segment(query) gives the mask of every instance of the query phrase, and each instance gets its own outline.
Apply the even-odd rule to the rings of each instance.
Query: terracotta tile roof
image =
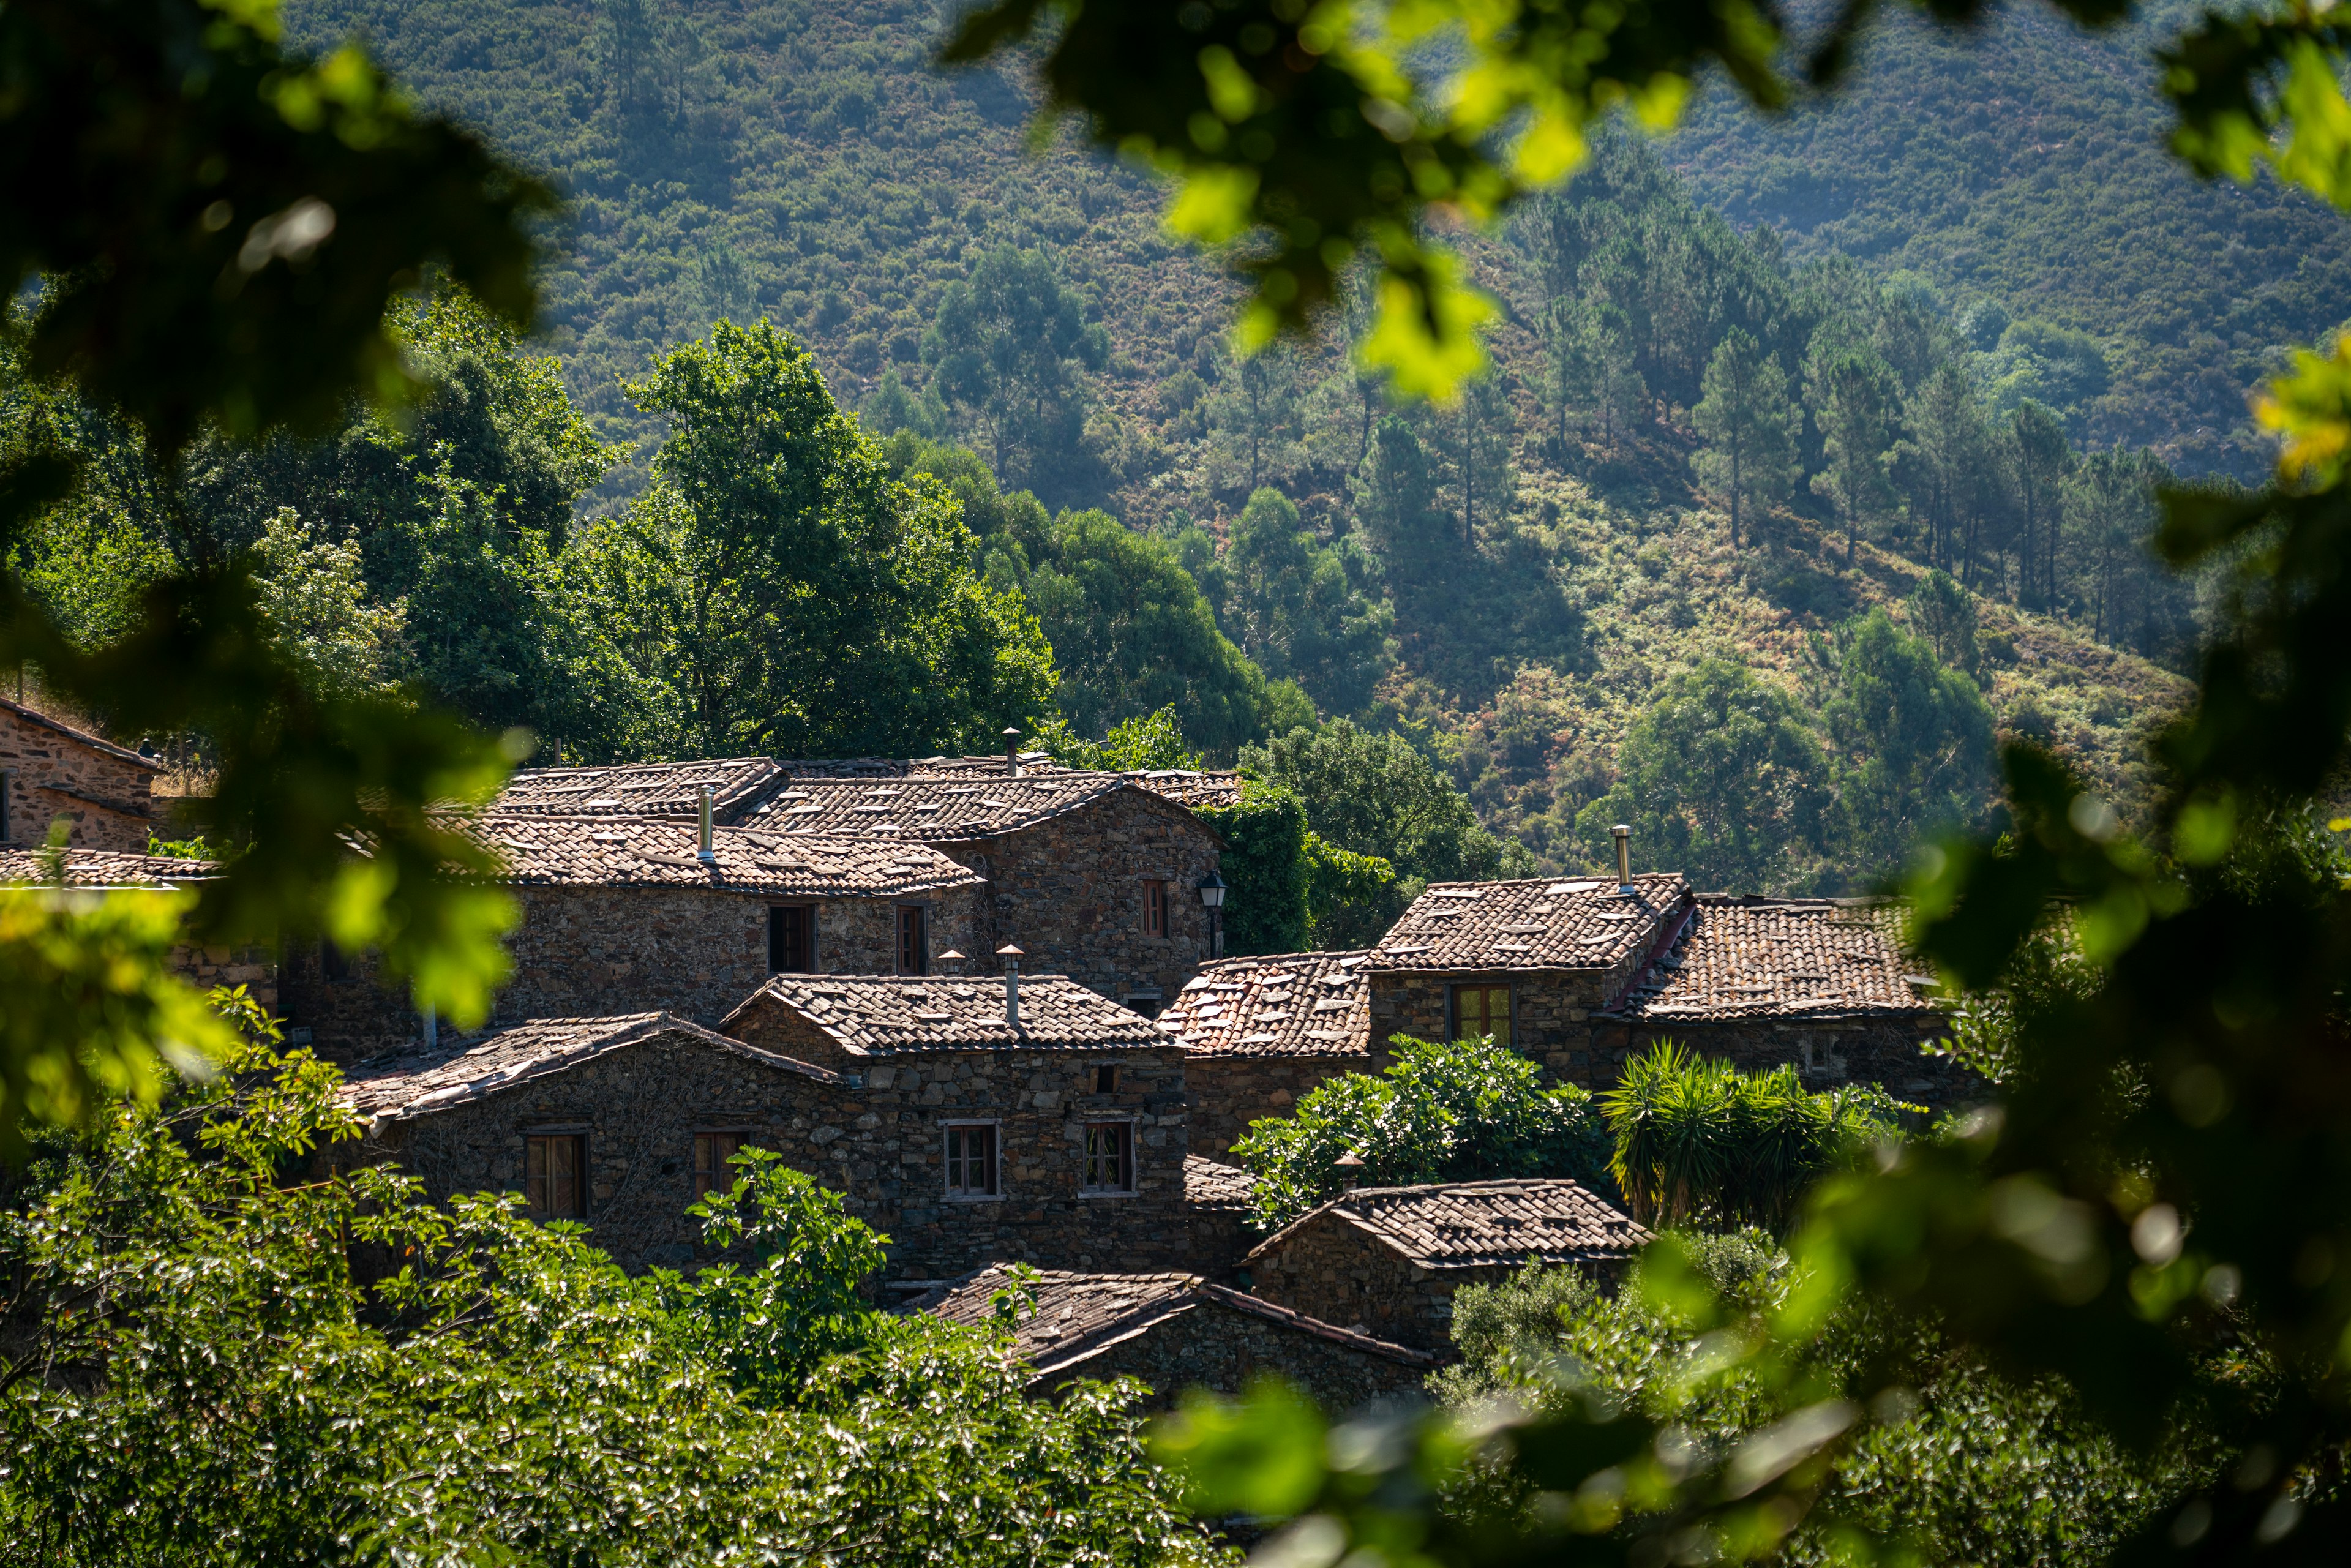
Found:
[[[165,766],[160,759],[145,756],[25,705],[0,697],[0,709],[119,759],[130,762],[160,774]]]
[[[1583,878],[1430,884],[1370,954],[1374,970],[1500,970],[1607,968],[1649,945],[1658,926],[1688,895],[1686,881],[1677,873],[1637,874],[1633,896],[1618,895],[1613,880]]]
[[[1118,776],[1187,808],[1220,808],[1237,804],[1241,796],[1241,776],[1238,770],[1201,770],[1127,771]]]
[[[1255,1248],[1242,1264],[1278,1249],[1306,1226],[1334,1221],[1348,1224],[1419,1267],[1431,1270],[1518,1264],[1531,1256],[1546,1262],[1585,1261],[1625,1257],[1652,1239],[1646,1229],[1571,1179],[1531,1178],[1361,1189],[1322,1206]]]
[[[1013,1345],[1016,1355],[1031,1365],[1039,1381],[1068,1373],[1114,1346],[1186,1312],[1206,1307],[1234,1310],[1313,1337],[1410,1365],[1434,1367],[1442,1358],[1321,1322],[1186,1273],[1104,1274],[1041,1271],[1029,1286],[1036,1311],[1017,1323]],[[997,1265],[916,1299],[906,1307],[967,1324],[985,1324],[994,1318],[992,1296],[1013,1288],[1016,1281],[1006,1266]]]
[[[70,848],[63,852],[65,884],[75,887],[167,887],[214,877],[220,870],[215,862],[122,852]],[[0,884],[48,884],[51,879],[41,850],[0,850]]]
[[[1063,977],[1022,975],[1019,983],[1019,1023],[1016,1028],[1005,1019],[1005,987],[1001,977],[877,977],[838,975],[777,975],[721,1022],[726,1030],[762,1008],[784,1007],[812,1023],[849,1052],[866,1055],[967,1050],[1114,1050],[1123,1048],[1177,1049],[1179,1043],[1153,1021]]]
[[[1937,980],[1901,951],[1899,907],[1882,902],[1776,899],[1702,895],[1677,942],[1641,978],[1614,1010],[1625,1016],[1656,1021],[1773,1017],[1831,1017],[1866,1013],[1923,1013],[1937,1010],[1930,996]]]
[[[810,832],[943,842],[969,841],[1019,830],[1094,803],[1129,786],[1124,779],[1112,774],[1068,772],[1019,778],[942,775],[911,775],[880,780],[795,778],[764,805],[753,820],[760,827],[795,833]]]
[[[1068,779],[1074,778],[1120,778],[1186,806],[1228,806],[1238,799],[1241,775],[1233,769],[1098,770],[1072,768],[1052,759],[1048,753],[1031,751],[1019,754],[1020,777]],[[936,757],[920,758],[787,759],[779,765],[793,778],[880,780],[927,777],[944,778],[966,783],[1009,778],[1003,755]]]
[[[713,786],[715,816],[721,821],[736,821],[785,779],[782,766],[767,757],[748,757],[683,762],[632,764],[597,768],[550,768],[517,771],[490,808],[499,814],[616,815],[696,819],[701,785]]]
[[[1189,1208],[1238,1210],[1249,1207],[1256,1178],[1246,1169],[1188,1154],[1184,1160],[1185,1202]]]
[[[1281,1056],[1368,1055],[1369,1047],[1368,954],[1358,951],[1233,958],[1207,963],[1161,1016],[1161,1023],[1176,1031],[1189,1051],[1205,1056]]]
[[[465,829],[510,866],[510,881],[525,884],[593,886],[681,886],[756,894],[825,897],[886,897],[984,884],[984,878],[921,843],[784,834],[738,827],[716,827],[713,835],[714,866],[697,862],[698,827],[695,821],[620,817],[563,817],[526,815],[492,815]]]
[[[845,1082],[838,1074],[733,1040],[662,1011],[605,1018],[535,1019],[473,1040],[445,1045],[436,1051],[391,1053],[358,1062],[347,1071],[343,1097],[360,1116],[382,1122],[405,1120],[479,1100],[522,1082],[559,1072],[618,1051],[665,1038],[683,1038],[784,1071],[830,1082]]]

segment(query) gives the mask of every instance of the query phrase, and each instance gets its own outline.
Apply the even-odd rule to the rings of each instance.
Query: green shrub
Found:
[[[1607,1194],[1606,1140],[1589,1092],[1572,1084],[1543,1088],[1537,1065],[1486,1039],[1435,1043],[1396,1037],[1399,1058],[1380,1075],[1350,1073],[1327,1081],[1300,1101],[1291,1117],[1258,1120],[1232,1152],[1256,1176],[1254,1220],[1268,1230],[1288,1224],[1351,1185],[1336,1161],[1352,1151],[1364,1163],[1353,1184],[1369,1186],[1541,1176],[1572,1177]]]

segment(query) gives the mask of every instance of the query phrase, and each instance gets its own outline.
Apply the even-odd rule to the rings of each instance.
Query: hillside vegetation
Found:
[[[1619,814],[1701,877],[1769,887],[1851,888],[1891,870],[1916,832],[1989,811],[1991,735],[2002,727],[2051,738],[2129,814],[2148,794],[2140,743],[2185,691],[2177,675],[2205,612],[2144,554],[2156,459],[2083,448],[2128,390],[2085,391],[2081,344],[2024,309],[1985,347],[1985,274],[1886,274],[1736,230],[1638,142],[1608,141],[1593,170],[1495,235],[1464,236],[1473,269],[1503,303],[1494,372],[1453,410],[1395,405],[1346,361],[1353,307],[1316,341],[1237,361],[1226,346],[1215,266],[1164,239],[1147,181],[1076,152],[1029,152],[1024,97],[1003,75],[928,70],[933,12],[889,3],[667,7],[652,0],[298,0],[288,23],[313,41],[366,33],[419,95],[480,124],[563,184],[574,202],[547,277],[553,361],[521,359],[451,304],[415,319],[416,348],[452,388],[442,408],[409,431],[358,422],[323,446],[208,454],[175,512],[105,420],[47,412],[113,460],[16,566],[94,638],[173,556],[172,516],[344,607],[309,619],[368,680],[409,680],[487,723],[521,724],[582,758],[730,747],[930,749],[1056,716],[1085,737],[1166,707],[1208,756],[1230,758],[1329,719],[1405,738],[1541,866],[1589,864]],[[845,476],[820,517],[730,457],[731,402],[772,385],[779,432]],[[829,632],[788,612],[835,567],[758,554],[812,526],[860,583]],[[1739,152],[1718,110],[1702,110],[1687,155],[1721,172]],[[873,676],[810,685],[814,649],[850,647]],[[813,350],[826,391],[781,338],[710,325],[768,317]],[[1311,826],[1341,850],[1394,856],[1322,815]],[[893,499],[877,467],[945,486]],[[861,450],[833,398],[890,444]],[[897,514],[922,526],[872,559]]]

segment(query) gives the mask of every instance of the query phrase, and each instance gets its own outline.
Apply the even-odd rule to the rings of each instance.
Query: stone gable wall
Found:
[[[661,1009],[712,1026],[767,980],[769,905],[810,901],[817,906],[815,963],[827,973],[889,974],[896,967],[896,910],[904,904],[925,907],[930,951],[969,950],[981,935],[981,890],[968,887],[896,899],[799,900],[688,888],[528,886],[510,889],[521,908],[521,923],[507,939],[515,973],[495,999],[492,1028],[536,1018],[606,1016]],[[319,950],[315,944],[287,958],[285,1003],[295,1025],[312,1029],[314,1048],[329,1060],[356,1061],[417,1039],[421,1025],[404,996],[377,985],[374,955],[355,955],[342,981],[327,980]]]
[[[1293,1115],[1298,1101],[1329,1080],[1350,1072],[1375,1075],[1393,1061],[1393,1053],[1384,1049],[1368,1053],[1309,1057],[1228,1055],[1193,1056],[1186,1067],[1192,1098],[1191,1135],[1193,1153],[1222,1158],[1258,1119]]]
[[[155,770],[89,745],[5,708],[0,708],[0,787],[7,789],[7,831],[0,845],[32,848],[46,843],[51,821],[62,816],[73,824],[68,843],[77,848],[143,853],[161,816],[151,792]]]
[[[1022,830],[982,841],[935,844],[939,852],[989,878],[991,922],[983,947],[961,947],[974,957],[973,972],[996,970],[995,949],[1008,943],[1023,948],[1025,972],[1064,975],[1110,998],[1124,1001],[1137,990],[1158,989],[1161,1001],[1172,1001],[1209,955],[1209,925],[1196,886],[1219,862],[1220,849],[1214,832],[1187,811],[1139,789],[1122,789],[1091,804]],[[1152,878],[1168,882],[1169,936],[1145,936],[1144,883]]]
[[[278,968],[269,949],[258,946],[213,947],[186,945],[173,947],[168,957],[169,966],[185,981],[200,990],[243,985],[263,1008],[275,1013],[279,1004]]]
[[[1252,1377],[1275,1373],[1309,1392],[1331,1415],[1342,1415],[1384,1396],[1418,1391],[1427,1370],[1271,1322],[1250,1312],[1207,1300],[1047,1379],[1040,1379],[1035,1392],[1047,1392],[1081,1377],[1106,1381],[1120,1375],[1139,1378],[1153,1390],[1144,1407],[1155,1411],[1171,1408],[1185,1390],[1200,1386],[1228,1396],[1239,1395]]]
[[[1807,1088],[1816,1092],[1858,1083],[1876,1083],[1900,1098],[1940,1110],[1973,1105],[1991,1092],[1983,1081],[1946,1059],[1923,1054],[1921,1046],[1949,1034],[1948,1023],[1935,1017],[1815,1019],[1758,1019],[1709,1023],[1605,1023],[1596,1031],[1593,1055],[1607,1084],[1620,1077],[1625,1061],[1667,1039],[1704,1054],[1726,1059],[1744,1071],[1757,1072],[1793,1063]]]
[[[1449,1353],[1453,1292],[1467,1283],[1495,1283],[1513,1271],[1507,1267],[1421,1270],[1343,1218],[1327,1213],[1304,1221],[1271,1250],[1249,1264],[1245,1272],[1251,1294],[1332,1324],[1416,1348]]]
[[[889,1237],[890,1276],[936,1281],[1003,1260],[1078,1270],[1180,1268],[1188,1251],[1183,1201],[1183,1069],[1177,1053],[1119,1053],[1120,1092],[1091,1094],[1095,1056],[1075,1053],[982,1052],[893,1060],[854,1087],[823,1083],[697,1043],[673,1040],[648,1042],[394,1128],[368,1153],[395,1159],[422,1177],[436,1200],[453,1192],[520,1190],[528,1131],[577,1131],[586,1135],[593,1241],[630,1268],[695,1262],[698,1228],[682,1213],[693,1198],[693,1134],[732,1131],[844,1195],[848,1210]],[[965,1202],[946,1198],[943,1121],[964,1117],[998,1122],[1001,1198]],[[1126,1117],[1137,1122],[1136,1196],[1080,1197],[1083,1122]]]
[[[1549,1066],[1556,1076],[1573,1082],[1591,1082],[1592,1017],[1616,977],[1583,971],[1417,973],[1388,971],[1370,975],[1371,1038],[1385,1047],[1396,1034],[1436,1042],[1448,1039],[1451,1026],[1451,989],[1458,985],[1508,985],[1512,992],[1512,1049]]]

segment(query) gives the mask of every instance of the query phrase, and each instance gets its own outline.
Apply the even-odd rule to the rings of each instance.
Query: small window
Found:
[[[1085,1190],[1099,1192],[1126,1192],[1134,1190],[1133,1124],[1125,1122],[1089,1124],[1085,1129],[1084,1163],[1081,1184]]]
[[[694,1134],[694,1197],[698,1201],[713,1190],[725,1191],[731,1189],[737,1174],[727,1163],[741,1148],[741,1135],[734,1133],[713,1132]]]
[[[1115,1065],[1098,1065],[1095,1070],[1094,1092],[1102,1095],[1116,1092],[1118,1070]]]
[[[950,1197],[973,1197],[996,1196],[998,1189],[997,1127],[991,1124],[950,1124],[945,1129],[946,1141],[946,1191]]]
[[[897,911],[897,972],[906,975],[922,975],[927,973],[927,949],[925,910],[918,906],[902,906]]]
[[[1169,933],[1168,884],[1165,880],[1151,879],[1144,882],[1144,934],[1149,936],[1165,937]]]
[[[813,971],[813,908],[805,905],[772,906],[768,912],[768,965],[770,973],[808,973]]]
[[[1458,986],[1453,988],[1454,1010],[1453,1039],[1459,1040],[1478,1036],[1490,1036],[1495,1044],[1507,1047],[1511,1043],[1510,993],[1508,986]]]
[[[578,1134],[532,1135],[526,1138],[526,1202],[532,1215],[545,1218],[582,1218],[586,1214],[584,1137]]]

